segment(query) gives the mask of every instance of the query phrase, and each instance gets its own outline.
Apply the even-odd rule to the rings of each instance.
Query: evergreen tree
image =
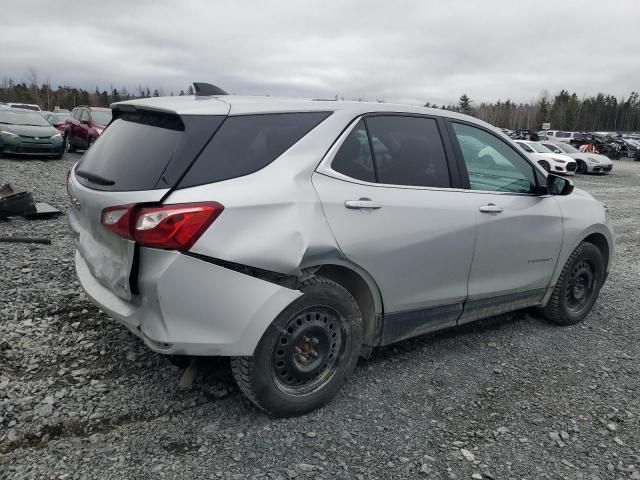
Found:
[[[160,95],[158,90],[156,88],[153,93],[153,97],[159,97]]]
[[[187,90],[187,95],[189,95],[191,96],[195,94],[194,89],[192,85],[189,85],[189,86]]]
[[[536,124],[533,129],[542,129],[542,123],[549,121],[549,104],[545,96],[543,96],[539,104],[538,112],[536,116]]]
[[[181,89],[179,93],[179,96],[184,96],[185,94],[184,90]]]
[[[471,106],[472,100],[468,97],[466,93],[459,98],[458,111],[465,114],[469,115],[473,113],[473,110]]]

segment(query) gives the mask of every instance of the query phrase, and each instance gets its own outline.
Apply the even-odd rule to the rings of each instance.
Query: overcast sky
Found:
[[[19,0],[3,7],[0,33],[0,75],[25,80],[27,68],[35,68],[43,80],[48,78],[54,87],[60,84],[103,89],[125,85],[130,89],[140,84],[176,94],[193,81],[208,81],[236,94],[265,94],[290,96],[363,98],[415,104],[453,102],[465,91],[476,103],[508,98],[524,101],[536,98],[545,90],[554,94],[562,88],[588,95],[603,91],[620,97],[640,88],[640,0],[536,1],[523,0],[339,1],[213,1],[199,0],[169,1]]]

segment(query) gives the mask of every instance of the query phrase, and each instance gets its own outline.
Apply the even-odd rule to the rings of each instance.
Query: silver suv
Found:
[[[590,311],[607,276],[614,254],[614,241],[606,207],[566,179],[545,173],[497,129],[476,119],[447,111],[401,105],[213,95],[140,99],[113,104],[113,121],[69,175],[68,188],[72,203],[69,218],[77,249],[75,260],[79,281],[95,304],[143,340],[153,351],[173,355],[231,357],[232,371],[242,391],[259,407],[276,416],[296,415],[315,409],[334,396],[353,371],[359,356],[367,357],[372,348],[505,312],[535,306],[553,323],[564,325],[580,322]]]

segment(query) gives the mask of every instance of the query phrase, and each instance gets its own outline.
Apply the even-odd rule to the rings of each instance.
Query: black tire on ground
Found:
[[[95,141],[95,139],[91,137],[88,140],[87,151],[92,146]]]
[[[583,161],[577,160],[576,173],[583,174],[587,173],[587,169],[586,165]]]
[[[166,357],[169,362],[178,367],[184,369],[188,367],[191,361],[192,357],[183,355],[167,355]]]
[[[63,153],[59,154],[53,156],[54,159],[58,159],[58,160],[63,158],[63,154],[61,154]]]
[[[550,165],[547,161],[543,160],[539,161],[540,166],[548,172],[550,172]]]
[[[71,140],[70,135],[71,134],[67,133],[64,138],[65,144],[65,151],[66,151],[70,153],[74,153],[76,152],[76,148],[73,144]]]
[[[589,313],[597,298],[604,279],[605,269],[602,255],[597,246],[583,241],[574,251],[567,261],[555,286],[548,304],[541,310],[546,319],[559,325],[572,325],[580,322]]]
[[[317,276],[303,282],[300,289],[304,293],[277,316],[262,337],[252,357],[231,357],[231,367],[238,386],[253,403],[271,415],[282,417],[300,415],[318,408],[333,398],[354,370],[360,353],[362,333],[362,317],[355,300],[343,286],[323,277]]]

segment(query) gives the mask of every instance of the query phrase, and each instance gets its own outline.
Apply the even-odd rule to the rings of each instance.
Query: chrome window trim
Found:
[[[550,195],[538,195],[530,193],[501,192],[449,187],[448,188],[436,187],[414,186],[368,182],[345,175],[332,169],[331,166],[334,158],[346,139],[359,122],[368,114],[363,114],[353,119],[344,130],[325,154],[317,167],[315,171],[320,174],[340,180],[364,186],[373,187],[401,189],[433,191],[456,192],[478,194],[507,195],[537,197],[543,198]]]

